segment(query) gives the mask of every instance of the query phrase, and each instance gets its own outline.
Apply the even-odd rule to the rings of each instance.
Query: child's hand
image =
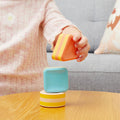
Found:
[[[72,34],[73,36],[73,40],[76,42],[75,47],[79,49],[78,50],[76,53],[78,56],[77,62],[81,62],[82,61],[87,57],[89,49],[90,49],[90,46],[88,42],[88,39],[84,36],[83,35],[77,28],[70,26],[71,27],[66,27],[63,31],[62,33],[67,34]]]

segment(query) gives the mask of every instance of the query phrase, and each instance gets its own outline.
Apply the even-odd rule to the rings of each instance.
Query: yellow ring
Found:
[[[53,99],[64,98],[65,96],[65,94],[57,95],[50,95],[40,94],[40,97],[43,98]]]
[[[40,97],[43,98],[52,99],[65,98],[65,93],[46,93],[45,91],[41,91],[40,93]]]
[[[65,102],[52,103],[49,103],[40,101],[40,105],[46,107],[60,107],[65,106]]]

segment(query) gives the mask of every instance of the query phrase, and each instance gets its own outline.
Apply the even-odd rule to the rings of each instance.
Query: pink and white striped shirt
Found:
[[[46,47],[47,41],[52,44],[55,39],[56,35],[57,35],[61,32],[63,28],[72,24],[69,20],[65,19],[63,15],[60,13],[53,0],[0,0],[0,96],[10,94],[22,92],[36,91],[40,91],[43,87],[43,69],[48,66],[47,62],[46,51]]]

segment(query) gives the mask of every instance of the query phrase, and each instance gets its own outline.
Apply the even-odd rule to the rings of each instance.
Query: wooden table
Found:
[[[97,92],[79,91],[68,91],[66,94],[66,103],[67,101],[66,107],[58,108],[46,108],[40,107],[39,102],[39,92],[27,93],[11,95],[0,97],[0,120],[120,120],[120,94],[116,93]]]

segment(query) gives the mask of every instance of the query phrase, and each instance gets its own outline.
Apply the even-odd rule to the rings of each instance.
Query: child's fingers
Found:
[[[82,39],[82,35],[80,33],[75,35],[74,34],[73,40],[76,42],[80,41]]]
[[[87,46],[85,45],[89,42],[88,41],[87,37],[82,37],[82,39],[78,42],[75,44],[75,47],[79,48],[83,48],[85,46]]]
[[[90,49],[90,45],[88,43],[85,47],[80,50],[79,49],[76,53],[79,57],[79,55],[88,53],[88,52]]]
[[[81,34],[78,30],[77,32],[71,34],[73,35],[73,40],[76,42],[80,41],[82,38],[82,32]]]
[[[86,60],[84,59],[88,56],[88,52],[90,48],[90,45],[88,43],[85,47],[78,51],[77,52],[76,54],[80,57],[77,59],[77,62],[82,62],[80,61]]]
[[[80,56],[77,60],[77,62],[82,62],[80,61],[86,60],[84,59],[88,56],[88,52],[87,54],[81,55]]]

